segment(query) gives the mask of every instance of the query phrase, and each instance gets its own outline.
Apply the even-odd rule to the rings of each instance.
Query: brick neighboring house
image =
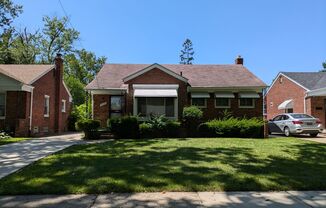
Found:
[[[266,93],[265,98],[266,101],[267,119],[271,119],[278,114],[286,112],[302,113],[306,113],[320,119],[324,126],[326,121],[326,110],[325,112],[326,104],[326,72],[280,72],[274,80],[270,87]]]
[[[125,115],[138,115],[142,118],[146,119],[152,114],[160,115],[162,114],[172,119],[181,119],[183,107],[191,105],[196,105],[203,109],[205,119],[212,119],[220,116],[225,109],[229,110],[234,116],[263,117],[263,103],[262,90],[267,86],[243,65],[243,59],[238,57],[235,64],[223,65],[206,65],[154,64],[150,65],[146,64],[105,64],[94,79],[85,89],[91,93],[93,106],[92,113],[93,118],[101,121],[101,125],[105,126],[108,118]]]
[[[72,99],[69,91],[63,81],[63,61],[60,54],[55,59],[55,65],[0,65],[0,129],[14,133],[15,136],[39,136],[67,131],[67,119],[70,112]]]

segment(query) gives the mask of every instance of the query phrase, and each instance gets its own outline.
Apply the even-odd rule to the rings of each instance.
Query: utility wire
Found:
[[[61,0],[58,0],[59,3],[62,10],[66,17],[67,15],[68,19],[68,22],[73,29],[75,29],[75,28],[72,24],[70,20],[70,18],[67,13],[65,9],[64,8],[63,4],[62,4]],[[80,45],[83,49],[84,47],[82,43],[79,38],[77,39],[80,44]]]

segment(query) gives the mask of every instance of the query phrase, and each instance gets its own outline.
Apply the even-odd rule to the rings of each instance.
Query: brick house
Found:
[[[326,110],[325,112],[326,104],[326,72],[280,72],[274,80],[270,87],[266,93],[265,98],[266,101],[267,119],[271,119],[278,114],[286,112],[291,113],[291,112],[298,113],[306,113],[320,119],[324,126],[326,121]]]
[[[0,130],[5,130],[12,133],[16,136],[39,136],[67,131],[67,120],[71,107],[72,98],[68,89],[63,81],[63,61],[60,54],[55,59],[55,65],[0,65]]]
[[[262,91],[266,86],[263,82],[243,66],[243,59],[239,57],[235,60],[235,64],[223,65],[206,65],[154,64],[150,65],[146,64],[105,64],[91,83],[87,85],[85,89],[91,94],[93,106],[92,113],[93,118],[101,121],[101,125],[105,126],[108,118],[125,115],[138,115],[144,119],[148,118],[150,114],[163,115],[172,119],[180,119],[182,114],[183,106],[196,105],[203,110],[205,119],[212,119],[220,116],[225,109],[229,110],[234,116],[243,117],[262,117],[263,113],[263,102]]]

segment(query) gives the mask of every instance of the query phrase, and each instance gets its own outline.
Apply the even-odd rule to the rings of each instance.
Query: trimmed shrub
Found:
[[[179,135],[181,125],[180,122],[170,120],[165,117],[166,116],[160,115],[162,116],[153,116],[147,121],[139,125],[140,131],[140,136],[143,138],[159,138],[174,137],[178,137]]]
[[[139,129],[138,118],[135,116],[125,116],[121,118],[115,118],[109,119],[108,126],[111,132],[118,138],[138,138],[139,136]]]
[[[203,113],[201,109],[196,106],[190,106],[188,107],[184,107],[183,110],[183,124],[187,131],[187,135],[190,136],[196,136],[197,134],[197,128],[200,123],[203,116]]]
[[[153,138],[154,136],[154,130],[153,125],[152,125],[148,123],[142,123],[139,125],[140,137],[143,138]]]
[[[207,137],[230,137],[253,138],[262,138],[264,134],[263,135],[263,130],[264,124],[263,120],[255,118],[248,119],[244,118],[240,119],[241,118],[227,118],[229,119],[221,120],[217,119],[203,123],[198,126],[198,131],[200,136]]]
[[[86,119],[82,120],[81,120],[77,122],[76,123],[76,129],[78,130],[82,130],[85,134],[85,139],[99,139],[99,132],[97,131],[100,126],[100,121],[96,120]]]

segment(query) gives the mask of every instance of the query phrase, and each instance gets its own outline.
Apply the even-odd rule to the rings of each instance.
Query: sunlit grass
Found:
[[[3,145],[7,144],[14,143],[26,140],[29,138],[9,138],[7,139],[0,139],[0,146]]]
[[[74,146],[39,161],[10,176],[0,180],[0,194],[51,194],[84,193],[138,192],[171,191],[259,191],[282,190],[324,190],[326,186],[326,145],[292,138],[250,139],[226,138],[197,138],[193,139],[160,139],[138,140],[119,140],[111,141],[101,144],[93,144]]]

